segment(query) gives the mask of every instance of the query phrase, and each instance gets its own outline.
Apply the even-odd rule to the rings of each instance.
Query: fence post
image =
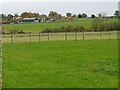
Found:
[[[100,41],[101,39],[101,30],[99,31],[100,33]]]
[[[110,35],[111,33],[109,29],[109,31],[109,41],[110,39]]]
[[[77,32],[75,30],[75,41],[77,41]]]
[[[10,35],[11,33],[11,45],[13,42],[13,35],[11,31]]]
[[[67,42],[67,32],[65,32],[65,39]]]
[[[31,43],[31,32],[29,33],[30,41]]]
[[[84,29],[82,32],[83,37],[83,41],[85,38],[84,33]]]
[[[48,42],[49,40],[49,31],[48,33]]]
[[[39,33],[39,43],[41,40],[41,33]]]

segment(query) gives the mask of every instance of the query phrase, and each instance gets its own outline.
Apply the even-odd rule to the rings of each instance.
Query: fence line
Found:
[[[76,40],[74,41],[81,40],[86,40],[99,39],[100,37],[100,41],[102,39],[106,39],[110,40],[113,39],[117,39],[117,31],[113,31],[101,32],[102,31],[98,32],[87,32],[81,31],[83,32],[73,32],[57,33],[31,33],[31,32],[27,34],[15,34],[11,33],[7,35],[3,35],[3,43],[9,43],[9,41],[12,45],[12,43],[19,42],[29,42],[27,41],[31,42],[36,41],[42,42],[40,41],[49,41],[62,40],[66,40],[64,41],[71,40]],[[66,39],[63,39],[64,38]],[[10,38],[10,41],[9,40]]]

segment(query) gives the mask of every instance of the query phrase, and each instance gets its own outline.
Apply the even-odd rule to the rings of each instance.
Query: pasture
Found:
[[[47,42],[49,41],[43,42],[38,42],[16,43],[10,44],[4,43],[2,47],[3,72],[3,87],[6,88],[117,88],[118,86],[118,56],[118,46],[117,40],[88,40],[82,41],[55,41]]]
[[[4,34],[2,40],[3,44],[2,48],[3,76],[3,88],[117,88],[118,86],[118,76],[117,78],[118,70],[118,52],[117,35],[117,31],[112,31],[90,32],[67,32],[67,34],[63,32],[61,33],[42,33],[40,34],[38,33],[47,28],[51,29],[58,28],[63,26],[66,27],[70,25],[75,26],[82,26],[88,29],[92,26],[93,19],[89,18],[84,18],[74,21],[57,21],[53,22],[35,23],[10,24],[7,24],[3,25],[3,28],[4,32],[9,32],[9,30],[22,30],[25,32],[33,32],[30,34]],[[107,22],[117,22],[117,18],[108,18],[104,21]]]
[[[15,24],[7,24],[3,25],[3,28],[4,32],[9,32],[11,30],[23,30],[25,32],[36,32],[36,33],[40,32],[45,29],[48,28],[50,29],[59,28],[63,26],[66,27],[70,25],[75,26],[82,26],[86,28],[87,29],[89,29],[92,25],[92,23],[94,19],[90,18],[80,18],[82,19],[78,19],[74,21],[59,21],[51,22],[37,23],[29,23]],[[116,18],[106,18],[108,19],[104,19],[104,21],[109,23],[112,22],[118,22],[118,19]]]

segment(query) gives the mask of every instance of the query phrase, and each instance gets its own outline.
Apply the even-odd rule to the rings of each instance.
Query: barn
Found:
[[[25,18],[21,21],[24,23],[38,23],[39,21],[39,19],[35,18]]]
[[[45,22],[47,20],[44,18],[25,18],[21,21],[24,23],[34,23]]]

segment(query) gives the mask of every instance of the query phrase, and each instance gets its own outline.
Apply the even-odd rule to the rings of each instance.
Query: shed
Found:
[[[21,21],[25,23],[29,23],[34,22],[32,23],[37,22],[38,24],[39,20],[36,18],[25,18]]]

